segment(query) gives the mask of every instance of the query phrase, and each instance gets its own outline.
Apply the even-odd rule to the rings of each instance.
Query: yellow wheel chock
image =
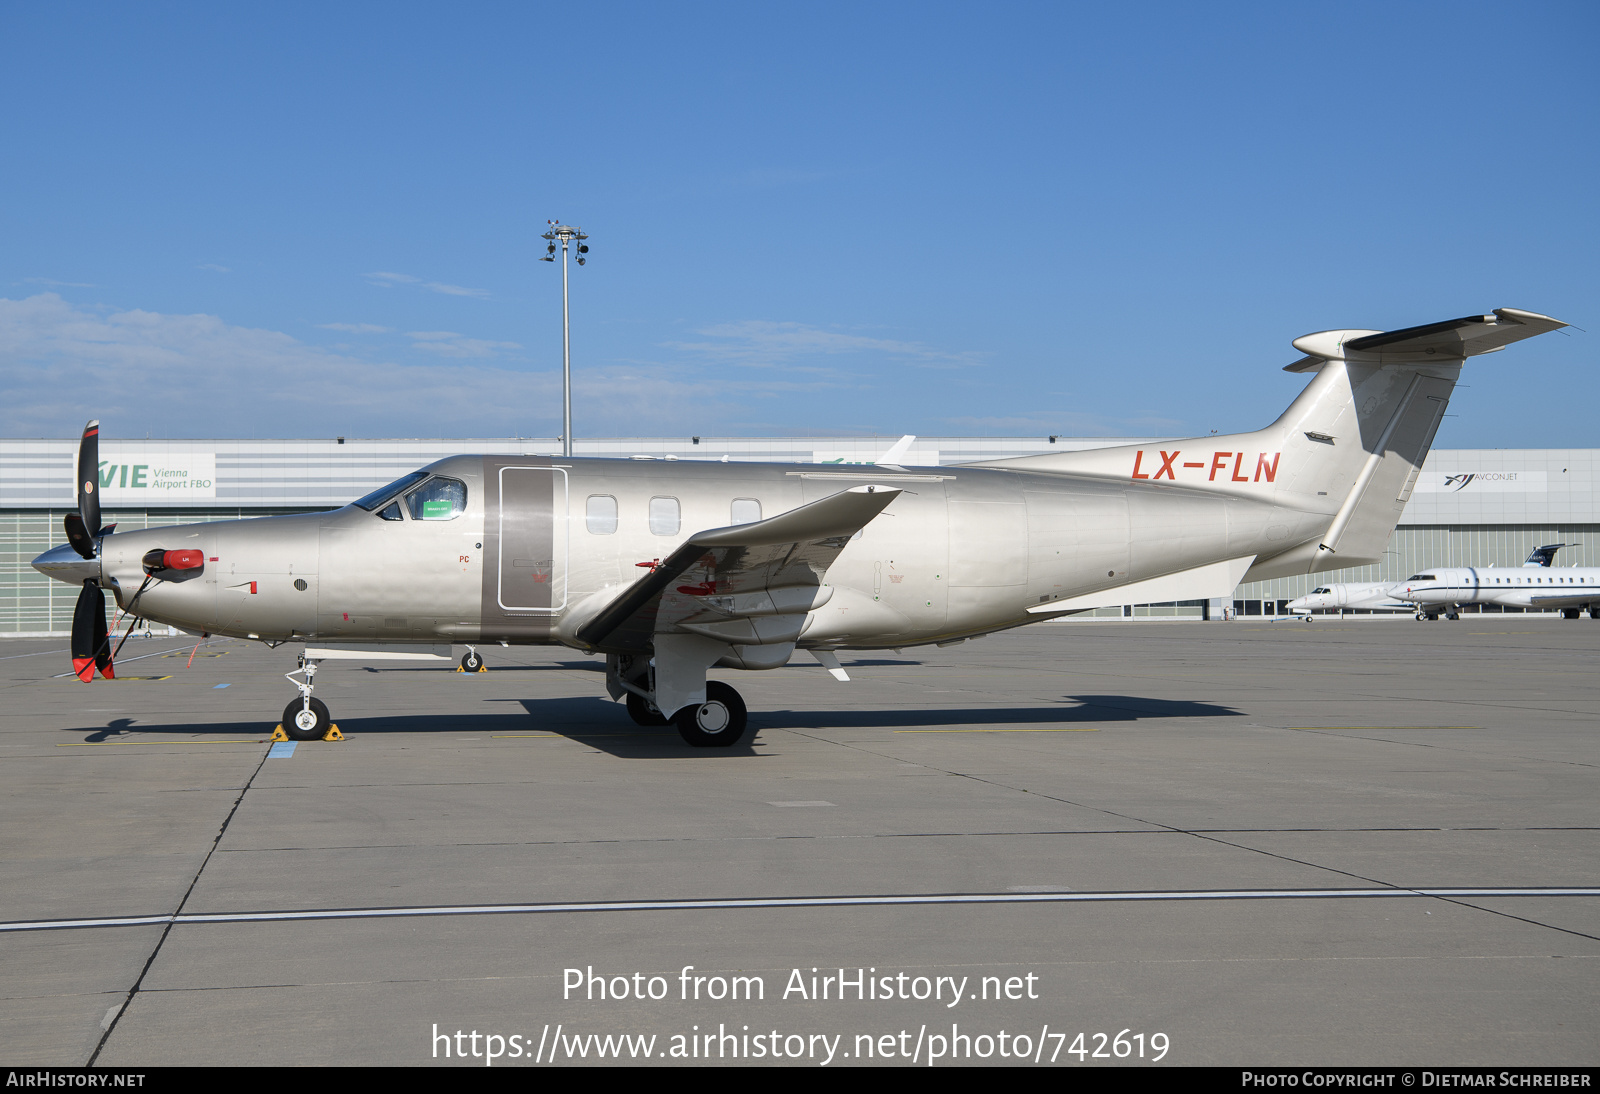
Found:
[[[327,732],[320,740],[326,741],[342,741],[346,740],[336,724],[332,724]],[[290,740],[280,723],[275,728],[268,742],[285,742]]]

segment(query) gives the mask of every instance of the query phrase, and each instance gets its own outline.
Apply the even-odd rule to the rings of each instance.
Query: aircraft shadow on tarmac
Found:
[[[1055,724],[1107,723],[1154,719],[1240,716],[1242,712],[1217,704],[1189,701],[1176,701],[1124,695],[1068,695],[1061,704],[1025,707],[915,708],[778,711],[760,711],[752,713],[752,723],[763,728],[929,728],[960,727],[983,728],[1028,727]]]
[[[1062,703],[1022,707],[925,708],[797,710],[758,710],[751,715],[752,729],[743,743],[730,749],[688,749],[689,754],[705,757],[751,755],[751,744],[763,729],[920,729],[958,728],[993,729],[1123,723],[1147,719],[1178,719],[1239,716],[1242,712],[1217,704],[1122,695],[1068,695]],[[596,697],[568,697],[545,699],[487,699],[487,703],[520,705],[522,711],[475,712],[467,709],[426,714],[336,717],[346,736],[413,733],[468,733],[489,737],[551,734],[584,743],[611,754],[630,758],[683,757],[687,749],[674,727],[642,727],[631,722],[621,705]],[[138,723],[124,716],[97,728],[77,727],[64,732],[85,735],[85,744],[146,738],[156,735],[253,737],[270,734],[273,723],[265,721],[166,724]]]

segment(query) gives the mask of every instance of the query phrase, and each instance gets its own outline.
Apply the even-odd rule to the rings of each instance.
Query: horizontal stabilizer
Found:
[[[1252,555],[1215,563],[1146,580],[1119,586],[1096,593],[1079,596],[1030,607],[1028,611],[1034,615],[1086,610],[1130,604],[1145,604],[1230,597],[1256,556]]]
[[[1359,330],[1332,330],[1306,335],[1295,340],[1293,346],[1308,356],[1285,367],[1288,372],[1306,372],[1318,370],[1324,360],[1342,359],[1357,362],[1383,364],[1416,363],[1443,360],[1461,360],[1471,356],[1497,351],[1512,343],[1568,325],[1542,314],[1502,307],[1487,315],[1476,315],[1387,332]]]

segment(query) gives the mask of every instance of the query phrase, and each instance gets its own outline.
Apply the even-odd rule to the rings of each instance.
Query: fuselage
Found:
[[[830,469],[817,465],[458,456],[428,466],[390,500],[379,495],[331,512],[151,529],[105,536],[101,546],[101,578],[125,610],[192,631],[276,641],[556,643],[561,616],[588,597],[627,586],[694,532],[767,518],[860,484],[879,481],[902,489],[901,496],[851,541],[822,579],[833,592],[809,617],[801,647],[882,648],[945,640],[1037,621],[1028,608],[1222,560],[1273,553],[1320,534],[1328,516],[1191,488],[1047,473],[976,468]],[[200,571],[146,582],[140,560],[155,550],[200,549],[206,562]],[[61,553],[62,580],[81,580],[82,562],[58,549],[36,563],[48,573],[50,557]]]
[[[1430,568],[1394,585],[1395,598],[1408,601],[1422,608],[1474,604],[1492,604],[1508,607],[1537,608],[1543,606],[1585,606],[1591,602],[1600,606],[1600,568],[1524,566],[1520,567],[1464,567]]]
[[[1413,611],[1411,603],[1397,600],[1392,594],[1393,582],[1377,583],[1337,583],[1319,587],[1308,594],[1290,601],[1287,606],[1290,613],[1306,613],[1322,610]]]

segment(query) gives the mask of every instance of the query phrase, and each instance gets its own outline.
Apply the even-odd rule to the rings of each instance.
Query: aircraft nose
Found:
[[[62,544],[47,551],[33,559],[31,565],[38,571],[48,577],[73,585],[80,585],[86,580],[98,579],[101,575],[101,562],[99,558],[85,559],[69,544]]]

